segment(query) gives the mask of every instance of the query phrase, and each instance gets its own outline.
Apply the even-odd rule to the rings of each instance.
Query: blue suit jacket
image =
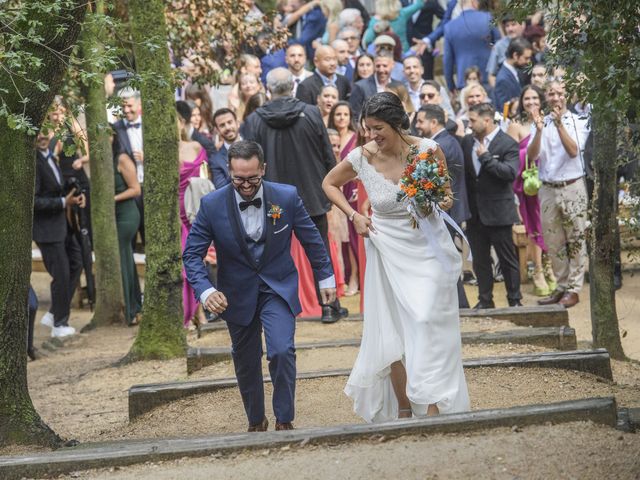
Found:
[[[260,59],[262,71],[260,80],[266,86],[266,78],[268,73],[272,70],[279,67],[287,68],[285,49],[280,49],[270,53],[266,54]]]
[[[257,263],[250,253],[232,185],[227,186],[203,197],[197,217],[191,228],[183,254],[183,261],[188,282],[194,288],[197,299],[205,291],[212,287],[203,260],[212,241],[216,249],[218,264],[217,289],[224,293],[229,305],[223,316],[227,322],[246,326],[251,322],[255,314],[258,301],[259,287],[262,281],[287,302],[294,316],[301,312],[298,294],[298,274],[290,253],[292,231],[296,234],[306,253],[318,280],[329,278],[333,273],[331,262],[321,237],[305,209],[295,187],[265,181],[263,193],[265,213],[266,242],[261,260]],[[272,205],[279,205],[283,211],[282,216],[274,222],[267,214]]]
[[[436,28],[432,33],[428,35],[431,45],[435,47],[436,42],[444,35],[444,29],[446,25],[451,19],[454,10],[457,4],[457,0],[449,0],[444,15]]]
[[[505,103],[510,101],[513,98],[519,98],[521,91],[521,86],[519,80],[515,78],[513,74],[511,73],[503,63],[496,77],[496,82],[494,90],[494,103],[497,110],[501,113]]]
[[[452,20],[445,25],[444,66],[445,77],[449,90],[460,89],[464,87],[464,73],[467,68],[475,66],[479,67],[481,72],[485,72],[493,44],[500,40],[500,34],[493,24],[493,19],[490,13],[476,10],[464,10],[456,19]],[[454,83],[454,72],[456,76]]]
[[[471,217],[468,201],[465,174],[465,167],[463,151],[458,140],[445,129],[433,138],[440,146],[445,156],[448,168],[451,178],[451,186],[454,199],[453,205],[448,213],[457,224],[460,225]]]
[[[299,38],[293,40],[291,43],[298,43],[304,46],[305,48],[308,60],[314,58],[314,51],[312,47],[312,43],[314,40],[322,37],[324,33],[327,21],[326,17],[324,16],[320,7],[317,6],[302,17],[302,30]]]
[[[209,168],[212,176],[212,180],[216,189],[220,189],[231,182],[230,176],[228,170],[228,152],[225,144],[208,159]]]

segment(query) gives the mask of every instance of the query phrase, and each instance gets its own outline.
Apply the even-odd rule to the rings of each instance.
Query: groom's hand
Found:
[[[327,305],[333,303],[336,299],[336,289],[334,288],[328,288],[324,289],[320,289],[320,293],[321,299],[323,305]]]
[[[220,291],[216,291],[208,296],[205,302],[204,307],[211,312],[221,314],[225,311],[228,306],[227,300],[224,294]]]

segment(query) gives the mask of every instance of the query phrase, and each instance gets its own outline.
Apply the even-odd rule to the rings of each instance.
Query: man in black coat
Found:
[[[291,72],[284,68],[275,68],[267,76],[267,87],[271,95],[272,100],[255,111],[245,120],[245,140],[253,140],[263,147],[266,166],[265,180],[297,186],[299,194],[308,213],[318,229],[329,252],[327,212],[331,209],[331,204],[321,188],[323,179],[336,163],[332,148],[318,108],[292,97],[293,79]],[[348,314],[347,309],[341,309],[338,300],[331,306],[322,306],[322,322],[331,323]]]
[[[316,49],[314,57],[315,72],[309,77],[299,84],[296,93],[296,98],[310,105],[317,105],[317,98],[323,86],[329,84],[335,85],[338,91],[340,100],[347,100],[351,91],[351,86],[349,81],[342,75],[336,73],[337,65],[337,55],[334,49],[329,46],[322,46]]]
[[[479,302],[474,308],[494,308],[493,295],[493,273],[491,264],[490,247],[494,247],[500,263],[506,286],[509,306],[520,306],[521,295],[518,257],[512,240],[512,225],[519,221],[516,209],[512,185],[519,169],[519,147],[517,142],[499,129],[494,120],[495,110],[490,104],[482,103],[469,108],[469,125],[474,133],[463,138],[462,146],[465,162],[465,171],[468,197],[471,217],[468,222],[467,233],[473,256],[473,266],[478,280],[479,294]]]
[[[365,100],[376,93],[384,91],[389,86],[398,86],[403,84],[391,78],[391,73],[395,65],[392,53],[386,50],[382,50],[375,58],[374,63],[375,73],[369,77],[355,83],[349,101],[356,119],[359,118]]]
[[[75,334],[75,329],[68,325],[71,300],[82,270],[82,260],[80,248],[76,238],[69,229],[65,213],[67,208],[76,205],[83,209],[85,205],[85,198],[83,194],[77,195],[75,189],[65,194],[63,176],[48,147],[49,137],[41,133],[37,138],[35,191],[33,225],[33,239],[40,250],[45,267],[52,278],[51,287],[51,312],[41,319],[44,325],[52,327],[52,337],[61,337]]]
[[[439,105],[422,105],[416,115],[416,130],[419,135],[436,141],[443,151],[451,178],[450,182],[453,195],[453,204],[448,213],[457,224],[462,228],[465,223],[471,216],[468,203],[465,179],[465,169],[463,152],[458,140],[445,129],[445,112]],[[458,296],[460,308],[468,308],[469,304],[461,279],[458,279]],[[455,237],[455,230],[448,226],[450,233]]]

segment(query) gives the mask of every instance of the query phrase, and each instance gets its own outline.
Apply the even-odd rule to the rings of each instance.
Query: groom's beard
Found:
[[[252,185],[250,186],[254,189],[249,193],[245,193],[241,188],[234,185],[233,184],[234,188],[243,199],[243,200],[247,201],[251,201],[257,193],[259,190],[262,184],[262,180],[256,185]]]

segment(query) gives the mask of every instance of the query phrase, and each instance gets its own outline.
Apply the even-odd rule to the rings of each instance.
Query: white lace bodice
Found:
[[[345,159],[351,163],[353,170],[357,173],[358,177],[363,183],[366,190],[374,212],[385,215],[408,214],[406,206],[397,201],[397,195],[400,190],[399,185],[392,182],[377,171],[369,162],[362,152],[362,147],[358,147],[351,152]],[[438,146],[435,141],[428,139],[422,139],[419,145],[419,151],[422,152],[430,148],[434,149]]]

